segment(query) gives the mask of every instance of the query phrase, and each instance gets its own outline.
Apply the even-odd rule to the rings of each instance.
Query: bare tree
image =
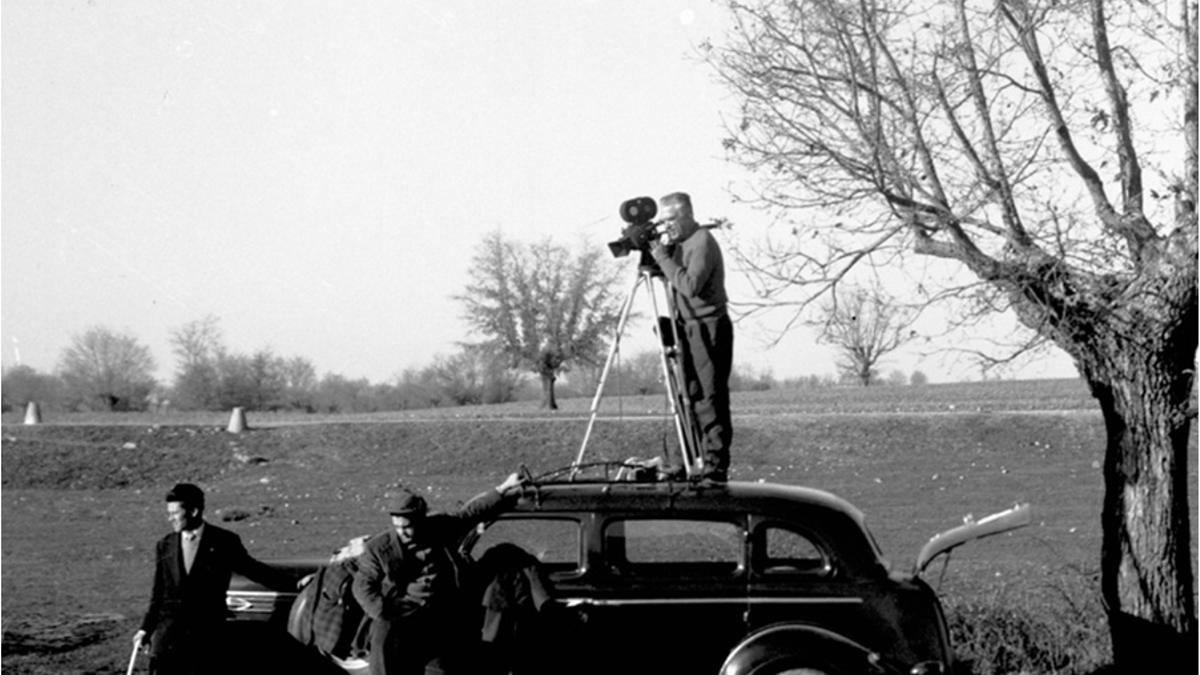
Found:
[[[365,378],[353,380],[336,373],[326,373],[319,382],[315,396],[315,406],[318,410],[334,413],[373,412],[383,409],[383,391],[386,385],[373,385]]]
[[[249,384],[248,395],[250,409],[267,410],[276,409],[283,404],[283,394],[287,385],[285,370],[286,360],[275,355],[269,347],[263,347],[251,354],[246,361],[245,381]]]
[[[622,364],[624,373],[618,372],[618,377],[624,374],[631,390],[640,395],[661,394],[667,392],[663,374],[662,356],[661,351],[657,350],[643,351],[633,355],[627,362]]]
[[[708,51],[708,58],[742,103],[726,146],[737,160],[758,171],[757,194],[746,197],[775,207],[788,231],[742,259],[756,270],[765,306],[783,300],[782,291],[798,293],[793,307],[801,307],[860,267],[904,262],[910,272],[917,266],[910,253],[926,256],[924,266],[947,268],[957,280],[934,287],[929,276],[917,288],[930,300],[969,300],[976,316],[1010,308],[1031,333],[1069,352],[1099,403],[1107,428],[1101,581],[1117,665],[1129,666],[1147,652],[1195,667],[1196,619],[1187,491],[1187,456],[1197,339],[1197,2],[1192,0],[1149,3],[1130,0],[957,0],[946,2],[891,0],[782,0],[730,4],[735,26],[725,43]],[[804,213],[820,213],[814,225],[798,224]]]
[[[622,353],[617,354],[620,358],[609,373],[604,394],[608,396],[661,394],[665,392],[663,377],[662,354],[656,350],[638,352],[627,357]]]
[[[849,291],[830,295],[820,308],[819,318],[808,323],[820,329],[818,341],[833,345],[839,349],[842,357],[838,364],[839,371],[866,387],[878,381],[877,367],[882,359],[912,339],[914,335],[910,328],[915,314],[877,289],[855,288]]]
[[[500,403],[512,401],[521,376],[518,372],[506,367],[507,359],[494,353],[490,347],[467,345],[451,356],[436,356],[428,369],[428,379],[445,399],[455,405],[471,405]]]
[[[173,398],[183,408],[210,409],[218,406],[220,380],[217,364],[218,355],[224,352],[223,341],[218,318],[214,315],[207,315],[201,319],[191,321],[171,331],[170,340],[177,362],[173,386]]]
[[[280,359],[278,366],[279,373],[283,383],[283,401],[286,407],[312,410],[314,406],[314,397],[318,383],[316,368],[310,360],[304,357],[297,356],[285,359]]]
[[[69,347],[63,350],[58,369],[70,396],[90,408],[106,410],[128,410],[144,408],[147,396],[155,386],[153,374],[155,363],[148,347],[139,343],[135,337],[98,326],[74,336]]]
[[[606,334],[616,326],[621,301],[613,295],[614,270],[604,264],[603,248],[582,246],[579,252],[572,254],[568,249],[549,240],[527,245],[507,240],[497,231],[486,236],[476,251],[470,270],[472,277],[463,294],[455,297],[464,304],[466,320],[475,331],[486,337],[489,345],[508,357],[513,366],[530,370],[542,378],[542,408],[558,409],[554,394],[554,383],[558,375],[575,363],[595,363],[602,357]]]
[[[200,319],[188,322],[170,332],[170,340],[178,363],[174,381],[173,396],[180,407],[195,409],[217,409],[242,406],[257,410],[285,408],[313,409],[318,383],[316,368],[308,358],[296,356],[288,358],[277,356],[271,348],[264,347],[249,355],[233,353],[224,344],[218,316],[208,315]]]
[[[222,349],[223,342],[218,316],[210,314],[202,318],[184,324],[171,332],[170,339],[174,352],[179,361],[179,366],[181,371],[189,367],[210,362]]]

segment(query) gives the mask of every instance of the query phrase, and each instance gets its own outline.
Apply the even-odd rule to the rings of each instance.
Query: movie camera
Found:
[[[650,197],[643,196],[626,200],[620,205],[619,212],[622,219],[628,224],[622,231],[620,238],[607,244],[614,257],[623,257],[636,250],[647,254],[656,234],[660,223],[653,220],[657,212],[655,200]]]

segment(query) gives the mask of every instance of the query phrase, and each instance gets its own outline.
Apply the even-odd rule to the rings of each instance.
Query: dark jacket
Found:
[[[536,624],[534,617],[552,599],[537,558],[518,546],[509,542],[502,542],[487,550],[478,562],[478,574],[485,585],[481,597],[481,604],[484,610],[481,638],[484,642],[495,643],[504,642],[518,644],[529,624]]]
[[[156,546],[156,562],[151,602],[140,628],[150,636],[150,654],[154,657],[177,651],[198,640],[203,641],[221,626],[227,614],[226,594],[232,574],[236,572],[271,588],[283,590],[292,586],[290,577],[251,557],[236,534],[206,522],[190,572],[185,572],[180,533],[171,533],[159,540]],[[211,645],[192,645],[201,648],[211,648]]]
[[[459,596],[455,600],[460,600],[465,582],[463,564],[456,551],[457,541],[473,526],[499,511],[505,499],[493,489],[473,499],[457,512],[429,514],[422,526],[422,547],[430,555],[430,560],[421,560],[411,551],[405,549],[394,529],[372,537],[361,554],[353,588],[354,596],[367,615],[373,618],[399,619],[439,609],[436,605],[439,597]],[[432,597],[415,594],[412,585],[432,568],[436,568],[436,579],[430,579],[426,584],[432,591]]]

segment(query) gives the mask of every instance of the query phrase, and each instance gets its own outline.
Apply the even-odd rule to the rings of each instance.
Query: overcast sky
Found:
[[[406,367],[425,365],[466,337],[454,294],[464,288],[471,251],[486,232],[499,228],[510,237],[529,241],[549,235],[570,246],[586,235],[597,247],[619,234],[618,204],[627,197],[691,191],[699,218],[730,217],[744,234],[764,225],[760,215],[734,207],[725,186],[743,177],[721,152],[722,114],[735,104],[694,55],[699,41],[720,36],[721,9],[707,0],[557,0],[321,2],[184,2],[149,0],[5,1],[2,16],[2,362],[52,371],[72,336],[95,324],[130,333],[152,349],[164,381],[174,369],[169,331],[209,314],[219,316],[228,348],[244,354],[267,346],[280,356],[307,356],[321,372],[386,381]],[[757,323],[739,325],[735,361],[782,376],[833,373],[832,355],[799,329],[773,350],[765,350]],[[923,371],[937,382],[977,373],[909,350],[884,367]],[[1070,363],[1058,355],[1016,375],[1073,377]],[[750,287],[731,273],[731,295],[745,297]]]

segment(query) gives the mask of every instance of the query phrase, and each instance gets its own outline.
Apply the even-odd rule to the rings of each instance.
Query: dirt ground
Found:
[[[7,673],[124,673],[132,635],[148,600],[154,541],[167,532],[162,495],[172,483],[188,479],[208,491],[209,518],[239,533],[254,556],[268,559],[327,553],[350,537],[383,528],[382,493],[400,482],[428,493],[435,508],[448,507],[497,482],[524,463],[535,473],[570,464],[584,435],[585,417],[450,418],[369,423],[278,425],[230,435],[221,426],[123,425],[4,425],[2,446],[3,670]],[[946,595],[993,600],[1002,595],[1038,603],[1094,591],[1098,565],[1103,428],[1095,412],[993,413],[987,411],[949,414],[770,414],[737,418],[732,478],[812,485],[835,492],[863,509],[884,551],[898,568],[908,568],[919,546],[932,534],[955,525],[969,512],[978,517],[1027,500],[1035,506],[1035,525],[957,552],[941,589]],[[654,419],[597,425],[587,459],[652,456],[672,431]],[[1191,485],[1196,485],[1194,448]]]

